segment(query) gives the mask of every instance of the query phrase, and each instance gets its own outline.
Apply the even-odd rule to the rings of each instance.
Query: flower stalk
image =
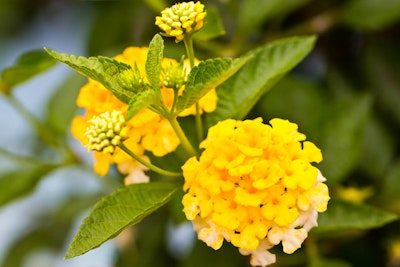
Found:
[[[165,170],[152,164],[149,162],[145,161],[145,160],[134,153],[126,146],[122,142],[117,146],[130,156],[143,165],[153,171],[161,175],[169,177],[181,177],[182,175],[182,173],[178,172],[174,172]]]

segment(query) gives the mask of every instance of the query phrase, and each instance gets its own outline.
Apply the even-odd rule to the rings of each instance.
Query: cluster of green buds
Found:
[[[185,71],[183,57],[179,63],[177,63],[174,61],[169,61],[165,63],[165,66],[163,66],[162,73],[162,81],[164,87],[176,90],[179,90],[186,82],[186,69]]]
[[[116,147],[123,141],[127,139],[127,133],[128,129],[125,125],[125,119],[121,111],[115,111],[109,112],[104,112],[97,116],[95,116],[89,121],[90,125],[86,130],[85,135],[88,139],[87,147],[89,151],[90,150],[101,151],[105,153],[114,153]]]
[[[203,21],[207,13],[204,10],[204,5],[199,2],[194,3],[193,1],[189,2],[178,3],[169,8],[167,8],[161,12],[161,16],[157,16],[155,24],[161,28],[166,34],[166,36],[175,37],[177,43],[183,40],[185,35],[191,34],[199,30],[203,27]]]

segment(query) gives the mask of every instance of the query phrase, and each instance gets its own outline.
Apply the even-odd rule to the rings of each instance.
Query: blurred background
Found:
[[[43,63],[43,70],[32,78],[4,90],[0,97],[0,267],[26,267],[197,266],[247,266],[247,260],[227,244],[217,253],[203,244],[195,241],[190,225],[177,223],[183,215],[169,216],[178,212],[169,206],[153,214],[143,222],[88,254],[69,260],[63,260],[64,254],[82,219],[99,199],[122,185],[122,178],[115,172],[102,179],[92,173],[90,156],[69,134],[69,123],[76,112],[75,99],[86,79],[62,65],[44,59],[43,46],[60,52],[88,56],[115,56],[129,46],[146,46],[158,29],[154,24],[156,14],[176,1],[156,0],[83,1],[71,0],[0,0],[0,70],[4,73],[18,63],[24,53],[36,50],[22,59],[23,65]],[[285,118],[297,123],[301,131],[323,151],[324,160],[320,168],[328,180],[331,196],[355,203],[366,203],[381,212],[400,214],[400,0],[209,0],[204,2],[208,13],[219,14],[221,19],[208,23],[225,29],[225,35],[206,41],[200,39],[195,41],[196,56],[201,59],[212,57],[235,57],[268,42],[288,36],[316,34],[318,39],[315,49],[306,59],[261,99],[248,116],[252,118],[262,116],[266,121],[275,117]],[[381,223],[372,223],[367,227],[345,227],[338,232],[323,226],[309,238],[317,239],[320,257],[326,259],[321,266],[400,266],[400,223],[391,219]],[[309,266],[307,259],[315,248],[307,244],[292,256],[278,255],[278,263],[271,266]],[[179,58],[185,48],[166,38],[166,55]],[[47,143],[42,140],[47,133],[57,139]],[[35,131],[38,127],[45,130],[40,135]],[[345,221],[348,214],[337,214]]]

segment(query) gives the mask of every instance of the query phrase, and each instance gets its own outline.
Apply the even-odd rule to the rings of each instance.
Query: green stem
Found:
[[[309,264],[312,265],[319,263],[320,259],[318,248],[315,238],[312,237],[314,236],[309,236],[306,240],[306,252]]]
[[[175,113],[175,109],[178,98],[178,90],[174,90],[174,96],[173,103],[170,109],[170,115],[173,115]]]
[[[163,175],[169,177],[181,177],[182,175],[182,173],[178,172],[173,172],[162,169],[146,161],[134,153],[127,147],[122,143],[121,144],[120,142],[119,147],[130,156],[143,165],[147,167],[151,170],[161,175]]]
[[[202,118],[201,118],[199,102],[196,102],[195,106],[196,110],[195,119],[197,134],[197,136],[199,143],[203,140],[203,131]]]
[[[194,66],[194,62],[195,56],[194,58],[193,40],[191,35],[189,34],[190,35],[186,35],[183,41],[184,41],[186,52],[189,59],[191,70]],[[200,111],[200,107],[198,102],[196,102],[196,109],[195,120],[196,130],[199,143],[203,140],[203,129],[201,116]]]
[[[193,40],[191,35],[186,35],[184,39],[183,39],[185,46],[186,52],[189,59],[191,69],[193,68],[194,64],[194,57]]]
[[[180,140],[183,148],[189,156],[198,156],[196,151],[192,145],[183,131],[176,118],[177,117],[172,117],[174,118],[167,118],[169,121],[176,134]]]

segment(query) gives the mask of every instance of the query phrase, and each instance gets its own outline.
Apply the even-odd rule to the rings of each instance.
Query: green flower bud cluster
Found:
[[[85,135],[88,139],[88,143],[87,146],[88,150],[103,151],[101,152],[113,154],[116,147],[123,141],[127,139],[127,131],[128,129],[125,125],[125,119],[121,111],[103,112],[99,116],[95,116],[89,121],[90,125],[86,130]]]
[[[164,87],[176,90],[179,90],[186,82],[186,71],[184,67],[183,60],[181,60],[181,61],[178,65],[175,61],[173,62],[171,61],[167,62],[165,66],[163,66],[162,75],[162,82]]]
[[[199,2],[194,3],[193,1],[189,2],[178,3],[169,8],[167,8],[161,12],[161,16],[156,16],[156,25],[165,32],[167,36],[176,37],[176,42],[183,41],[185,34],[190,34],[199,30],[203,27],[203,21],[206,15],[206,12],[204,12],[204,5]]]

